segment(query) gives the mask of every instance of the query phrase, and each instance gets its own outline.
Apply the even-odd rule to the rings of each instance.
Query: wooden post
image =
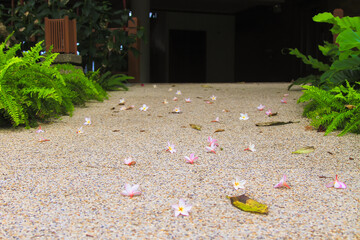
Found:
[[[61,40],[64,42],[60,43],[64,46],[64,51],[65,53],[69,53],[70,52],[69,45],[69,20],[68,16],[65,16],[64,19],[64,38]]]
[[[340,18],[344,17],[344,13],[343,9],[334,9],[333,11],[333,15],[334,17],[338,17]],[[338,43],[336,43],[336,39],[338,35],[339,34],[333,34],[333,43],[336,44]]]
[[[140,57],[134,55],[132,51],[129,51],[128,56],[128,74],[129,76],[133,76],[135,78],[134,81],[136,82],[140,82]],[[137,33],[138,19],[135,17],[128,21],[128,33],[129,35],[133,34],[136,35]],[[140,50],[140,43],[139,39],[136,39],[136,42],[130,46],[138,50]]]

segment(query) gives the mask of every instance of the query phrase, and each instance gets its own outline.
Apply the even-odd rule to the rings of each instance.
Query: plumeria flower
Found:
[[[172,209],[173,208],[175,209],[174,214],[175,212],[175,217],[179,216],[177,215],[181,215],[188,216],[189,214],[190,209],[191,211],[192,206],[190,205],[186,205],[185,201],[182,199],[180,199],[179,202],[179,204],[172,205]]]
[[[216,154],[215,150],[217,146],[217,144],[216,146],[213,142],[211,145],[206,147],[207,152]]]
[[[265,107],[265,106],[261,104],[256,108],[260,111],[262,111]]]
[[[211,98],[211,100],[215,101],[217,97],[214,95],[213,95],[209,98]]]
[[[38,133],[43,133],[44,131],[43,129],[42,131],[40,124],[39,127],[37,131],[35,132]]]
[[[171,100],[176,101],[178,101],[178,99],[179,98],[175,97]]]
[[[187,103],[191,103],[191,99],[189,98],[185,98],[185,102]]]
[[[134,195],[135,196],[141,195],[141,192],[136,190],[139,188],[139,185],[135,185],[131,187],[131,185],[127,183],[125,185],[125,190],[123,190],[121,194],[124,196],[129,196],[131,199]]]
[[[238,181],[238,178],[237,178],[233,181],[233,185],[236,190],[240,189],[238,188],[245,189],[245,186],[244,186],[246,182],[246,180],[244,180]]]
[[[141,112],[142,111],[147,111],[147,110],[149,107],[145,104],[143,104],[143,106],[139,108]]]
[[[173,113],[180,113],[181,111],[179,107],[175,107],[173,110]]]
[[[83,132],[84,134],[83,129],[81,126],[77,131],[76,133],[82,134]]]
[[[168,104],[168,102],[165,98],[162,103],[164,104]]]
[[[285,97],[289,96],[289,94],[284,94],[284,98]]]
[[[84,125],[91,125],[91,119],[89,118],[85,118],[85,122]]]
[[[342,182],[338,181],[338,177],[337,174],[334,182],[329,182],[331,183],[326,184],[326,187],[330,188],[331,187],[344,189],[347,188],[346,184]]]
[[[186,162],[187,163],[194,164],[194,161],[198,159],[198,157],[194,157],[194,153],[191,153],[189,157],[185,156]]]
[[[249,147],[245,149],[244,150],[244,151],[248,151],[255,152],[256,151],[255,146],[255,145],[250,143]]]
[[[286,104],[287,103],[287,99],[284,97],[285,98],[281,99],[281,103],[285,103]]]
[[[181,95],[181,91],[179,90],[177,90],[176,95]]]
[[[219,146],[219,144],[218,144],[216,139],[213,139],[213,138],[209,136],[207,141],[209,142],[209,146],[211,146],[213,143],[215,146]]]
[[[128,109],[124,106],[123,106],[119,109],[122,111],[126,110]]]
[[[290,189],[290,187],[286,182],[286,176],[285,173],[279,183],[274,186],[274,188],[278,188],[285,187]]]
[[[169,92],[174,90],[171,88],[168,89]]]
[[[136,106],[132,105],[128,107],[127,106],[126,110],[130,110],[134,108]]]
[[[241,113],[240,113],[240,118],[238,119],[243,120],[248,120],[249,118],[246,112],[245,114]]]
[[[272,112],[271,109],[268,110],[264,113],[269,116],[271,116]]]
[[[49,139],[41,138],[40,137],[39,142],[43,143],[41,142],[51,141]]]
[[[123,98],[121,98],[119,102],[119,105],[124,105],[125,103],[125,99]]]
[[[166,151],[169,151],[171,153],[175,153],[176,152],[175,145],[171,144],[168,142],[168,147]]]
[[[213,102],[209,101],[204,101],[208,104],[213,104]]]
[[[216,117],[216,119],[211,121],[212,122],[219,122],[219,117]]]
[[[124,164],[129,165],[127,166],[135,165],[136,164],[135,160],[134,162],[130,156],[129,158],[125,158],[124,160]]]

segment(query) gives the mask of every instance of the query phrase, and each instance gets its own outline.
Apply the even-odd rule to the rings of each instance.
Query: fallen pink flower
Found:
[[[141,195],[141,192],[137,190],[139,186],[140,185],[135,185],[131,187],[131,185],[126,183],[125,186],[125,190],[123,190],[121,194],[124,196],[129,196],[131,199],[134,195],[135,196]]]
[[[250,143],[249,147],[245,149],[244,150],[244,151],[248,151],[255,152],[256,151],[255,146],[255,145]]]
[[[212,122],[219,122],[219,117],[216,117],[216,119],[211,121]]]
[[[287,103],[287,99],[284,97],[285,98],[281,99],[281,103],[285,103],[286,104]]]
[[[178,99],[179,98],[175,97],[171,100],[176,101],[178,101]]]
[[[51,141],[49,139],[41,138],[40,137],[39,142],[43,143],[44,142]]]
[[[37,131],[35,132],[38,133],[43,133],[44,131],[43,129],[42,131],[40,124],[39,127]]]
[[[194,156],[193,152],[192,155],[191,153],[189,157],[185,156],[186,162],[187,163],[194,164],[194,161],[198,159],[198,157],[194,157]]]
[[[213,143],[215,146],[219,146],[219,144],[218,144],[216,139],[213,139],[213,138],[209,136],[207,141],[209,142],[209,146],[211,146]]]
[[[285,173],[279,183],[274,186],[274,188],[278,188],[285,187],[290,189],[290,187],[286,182],[286,176]]]
[[[171,206],[176,210],[174,211],[175,217],[176,217],[181,214],[181,215],[188,216],[189,214],[190,209],[191,211],[192,206],[190,205],[186,205],[185,201],[182,199],[180,199],[179,202],[179,204],[173,205]]]
[[[187,103],[191,103],[191,99],[189,98],[185,98],[185,102]]]
[[[162,103],[164,104],[168,104],[168,102],[165,98]]]
[[[135,160],[134,162],[130,156],[129,158],[125,158],[124,160],[124,164],[129,165],[127,166],[135,165],[136,164]]]
[[[213,143],[212,142],[211,146],[207,146],[206,148],[207,152],[208,152],[211,153],[209,152],[216,154],[216,151],[215,150],[217,146]]]
[[[264,113],[269,116],[269,115],[273,114],[272,113],[271,109],[268,110]]]
[[[329,182],[331,183],[326,184],[326,187],[330,188],[331,187],[344,189],[347,188],[346,184],[342,182],[338,181],[338,177],[337,174],[334,182]]]
[[[168,142],[168,147],[166,151],[169,151],[171,153],[175,153],[176,152],[175,145],[171,144]]]
[[[265,106],[261,104],[256,108],[260,111],[262,111],[265,107]]]
[[[289,96],[289,94],[284,94],[284,98],[285,97]]]

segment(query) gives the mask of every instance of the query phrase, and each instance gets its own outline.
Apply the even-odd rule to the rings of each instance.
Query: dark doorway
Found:
[[[174,30],[169,30],[169,82],[174,83],[202,83],[206,82],[206,31]]]

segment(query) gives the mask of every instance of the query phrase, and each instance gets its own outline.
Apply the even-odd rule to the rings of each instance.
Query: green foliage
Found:
[[[96,82],[104,89],[108,91],[120,90],[118,89],[121,88],[126,91],[128,90],[128,87],[125,85],[129,79],[134,79],[134,77],[128,76],[124,74],[114,74],[114,75],[109,71],[103,74],[100,73],[100,69],[96,70],[98,71],[92,72],[88,72],[87,75],[89,78]]]
[[[136,42],[136,38],[142,39],[143,35],[143,28],[139,28],[137,34],[129,34],[124,30],[129,20],[133,20],[129,15],[129,10],[122,10],[114,11],[108,1],[99,1],[91,0],[79,1],[57,0],[42,1],[36,0],[28,0],[23,4],[18,3],[12,16],[11,9],[7,9],[8,15],[7,22],[9,26],[9,32],[14,31],[16,39],[21,42],[26,42],[22,46],[23,50],[28,50],[38,41],[44,40],[44,18],[48,17],[51,19],[63,18],[66,14],[71,19],[76,18],[77,24],[77,40],[79,44],[78,49],[83,60],[83,68],[90,69],[95,61],[95,67],[105,69],[105,71],[112,70],[121,71],[127,68],[127,57],[129,50],[138,53],[131,45]],[[116,28],[110,31],[109,27]],[[74,13],[78,11],[79,15]]]
[[[82,71],[78,71],[71,66],[59,67],[68,71],[62,73],[55,67],[51,67],[51,63],[57,55],[50,52],[45,56],[38,53],[42,50],[41,41],[27,52],[23,52],[21,57],[16,56],[18,51],[21,47],[19,43],[6,51],[5,42],[0,45],[0,117],[2,120],[6,119],[11,122],[13,126],[26,125],[27,127],[35,125],[38,120],[44,120],[50,118],[57,118],[64,114],[71,114],[74,109],[74,104],[84,104],[84,102],[91,99],[102,100],[106,97],[106,92],[96,83],[91,81],[85,77]],[[11,37],[10,35],[7,40]]]
[[[335,130],[342,129],[340,136],[350,132],[360,133],[360,92],[356,90],[347,81],[345,86],[341,85],[332,89],[329,91],[313,86],[303,86],[306,90],[303,91],[304,93],[297,102],[309,102],[304,109],[304,115],[311,119],[311,125],[318,129],[321,125],[327,129],[324,135],[326,135]],[[360,85],[360,81],[355,84]]]
[[[300,78],[290,85],[289,89],[294,85],[301,85],[310,83],[314,86],[318,86],[324,89],[328,89],[328,90],[340,85],[346,85],[346,81],[352,84],[360,80],[360,17],[345,17],[343,18],[335,17],[330,13],[321,13],[313,17],[313,20],[317,22],[323,22],[333,24],[333,26],[331,30],[333,34],[339,34],[336,41],[338,45],[325,42],[324,45],[319,45],[319,49],[323,54],[325,56],[329,57],[329,62],[331,62],[331,66],[324,64],[310,56],[306,56],[302,54],[296,49],[290,49],[290,54],[294,55],[302,59],[305,64],[309,64],[314,68],[322,72],[320,76],[314,77],[312,76],[307,78],[307,81],[304,81],[304,78]]]

